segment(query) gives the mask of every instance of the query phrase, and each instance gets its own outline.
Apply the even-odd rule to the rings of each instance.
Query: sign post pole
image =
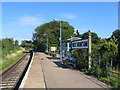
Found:
[[[47,36],[47,53],[48,51],[48,34]]]
[[[88,41],[88,56],[89,54],[88,59],[88,67],[90,70],[91,66],[91,33],[92,32],[88,31],[89,32]]]

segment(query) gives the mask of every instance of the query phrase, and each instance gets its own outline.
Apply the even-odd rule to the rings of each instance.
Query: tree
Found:
[[[60,30],[60,22],[58,21],[52,21],[48,23],[46,23],[44,24],[39,26],[35,29],[35,33],[33,35],[33,42],[35,46],[36,49],[40,51],[45,51],[46,45],[46,41],[47,39],[45,35],[43,34],[47,34],[48,36],[49,43],[49,47],[54,46],[58,47],[59,49],[59,42],[60,32],[59,34]],[[74,27],[69,24],[68,22],[62,21],[61,20],[62,28],[62,40],[65,40],[71,37],[72,36],[74,36]]]
[[[117,44],[118,44],[118,53],[117,57],[118,55],[118,60],[120,60],[120,30],[118,29],[113,32],[111,37],[113,41]]]
[[[15,40],[15,46],[16,46],[20,45],[17,43],[19,43],[18,40]]]
[[[0,47],[2,47],[2,40],[0,40]]]
[[[2,40],[2,48],[5,49],[6,49],[10,54],[11,50],[13,50],[14,46],[14,42],[13,38],[6,38]]]
[[[120,40],[120,30],[119,29],[115,30],[112,34],[112,38],[115,37],[116,38],[116,42],[118,42],[119,44]]]
[[[91,33],[92,39],[92,43],[98,43],[100,39],[96,33],[92,32]],[[88,39],[88,36],[89,32],[86,32],[82,34],[82,39]]]
[[[102,71],[104,71],[104,75],[107,76],[107,72],[109,68],[108,68],[110,65],[112,59],[112,62],[115,62],[115,57],[116,57],[118,53],[118,49],[116,44],[114,42],[108,41],[110,42],[104,42],[100,47],[99,51],[101,56],[102,56],[101,65]]]
[[[32,49],[33,47],[33,42],[28,40],[23,40],[21,44],[21,46],[25,48],[26,49]]]
[[[0,47],[2,48],[3,57],[6,56],[6,55],[16,51],[16,50],[20,49],[18,44],[18,40],[13,41],[15,40],[12,38],[5,38],[0,41],[2,43]]]

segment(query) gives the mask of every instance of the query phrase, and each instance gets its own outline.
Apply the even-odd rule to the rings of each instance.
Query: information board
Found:
[[[52,51],[56,51],[57,49],[57,47],[51,47],[50,50]]]

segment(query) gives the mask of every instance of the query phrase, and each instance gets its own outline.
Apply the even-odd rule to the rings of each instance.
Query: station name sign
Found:
[[[66,49],[87,49],[88,47],[88,39],[83,40],[75,41],[64,43],[63,42],[63,47],[61,48]]]
[[[72,43],[72,49],[87,49],[88,47],[88,39],[84,40],[74,41]]]

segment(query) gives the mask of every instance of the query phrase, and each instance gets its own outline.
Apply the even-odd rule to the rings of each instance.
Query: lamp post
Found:
[[[48,52],[48,35],[47,34],[43,34],[47,36],[46,45],[47,47],[46,52]]]
[[[62,25],[60,20],[54,19],[54,21],[56,21],[60,22],[60,38],[59,36],[60,44],[60,61],[62,61]]]

